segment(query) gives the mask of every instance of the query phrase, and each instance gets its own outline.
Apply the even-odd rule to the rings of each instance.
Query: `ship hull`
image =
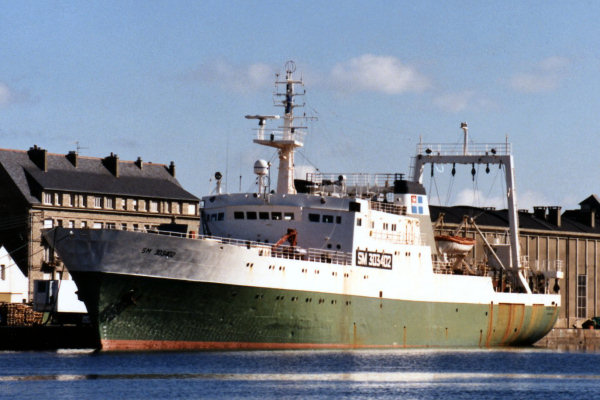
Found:
[[[182,281],[101,273],[73,273],[92,317],[97,323],[103,350],[188,350],[211,349],[288,349],[422,347],[483,347],[529,345],[540,339],[551,329],[558,315],[558,308],[545,305],[440,303],[394,300],[287,290]]]
[[[228,239],[174,237],[152,234],[111,230],[83,230],[58,228],[45,234],[47,242],[52,243],[78,286],[78,293],[99,333],[102,350],[289,349],[351,348],[478,347],[529,345],[543,337],[553,326],[558,316],[560,296],[493,292],[491,278],[437,274],[409,262],[395,264],[393,269],[362,267],[330,259],[325,262],[308,261],[292,254],[286,259],[269,254],[269,246],[247,242],[233,243]]]

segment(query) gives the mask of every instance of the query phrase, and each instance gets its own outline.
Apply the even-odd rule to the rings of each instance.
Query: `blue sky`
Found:
[[[460,142],[460,122],[467,121],[473,142],[504,142],[507,134],[515,155],[519,208],[550,204],[577,209],[577,203],[600,189],[600,172],[596,155],[600,146],[598,119],[600,107],[600,2],[591,1],[568,2],[546,1],[364,1],[121,1],[85,2],[75,1],[13,2],[0,0],[0,148],[27,149],[35,143],[55,153],[66,153],[79,143],[81,155],[103,157],[114,151],[123,160],[141,159],[158,163],[176,162],[178,180],[191,192],[201,197],[214,188],[210,179],[216,170],[227,174],[229,191],[253,189],[252,164],[257,158],[273,159],[273,150],[252,144],[254,123],[243,118],[247,114],[280,112],[272,107],[273,79],[287,60],[294,60],[306,84],[306,112],[316,116],[296,164],[314,163],[323,172],[407,172],[420,135],[425,142]],[[468,167],[463,170],[465,191],[454,193],[451,202],[497,205],[501,190],[490,189],[498,180],[494,173],[471,182]],[[437,193],[433,200],[446,204],[449,170],[439,170],[435,182],[426,182],[426,188]]]

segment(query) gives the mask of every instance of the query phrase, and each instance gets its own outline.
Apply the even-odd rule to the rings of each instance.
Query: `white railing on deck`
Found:
[[[279,246],[275,248],[271,244],[240,239],[219,237],[207,235],[189,234],[174,232],[153,230],[147,232],[162,235],[184,238],[213,241],[223,244],[233,245],[250,249],[258,249],[258,256],[270,256],[278,258],[293,259],[305,261],[318,262],[345,265],[352,265],[352,253],[348,252],[336,251],[310,248],[306,249],[298,247],[293,248],[289,246]]]
[[[371,210],[384,212],[393,214],[402,215],[406,215],[407,207],[399,205],[392,203],[388,203],[376,201],[369,201],[369,205]]]

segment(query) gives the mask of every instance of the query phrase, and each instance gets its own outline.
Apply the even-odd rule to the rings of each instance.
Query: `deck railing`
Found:
[[[292,247],[285,245],[276,247],[266,243],[246,240],[233,238],[227,238],[208,235],[190,234],[175,232],[152,230],[147,232],[156,234],[182,238],[193,238],[191,239],[214,241],[223,244],[233,245],[257,250],[259,256],[272,256],[278,258],[293,259],[305,261],[330,263],[332,264],[351,265],[353,258],[351,252],[336,251],[330,250],[310,248],[306,249],[299,247]]]

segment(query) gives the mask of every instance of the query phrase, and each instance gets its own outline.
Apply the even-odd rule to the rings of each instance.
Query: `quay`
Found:
[[[533,346],[537,347],[567,351],[595,351],[600,350],[600,330],[593,329],[571,328],[555,328]]]

